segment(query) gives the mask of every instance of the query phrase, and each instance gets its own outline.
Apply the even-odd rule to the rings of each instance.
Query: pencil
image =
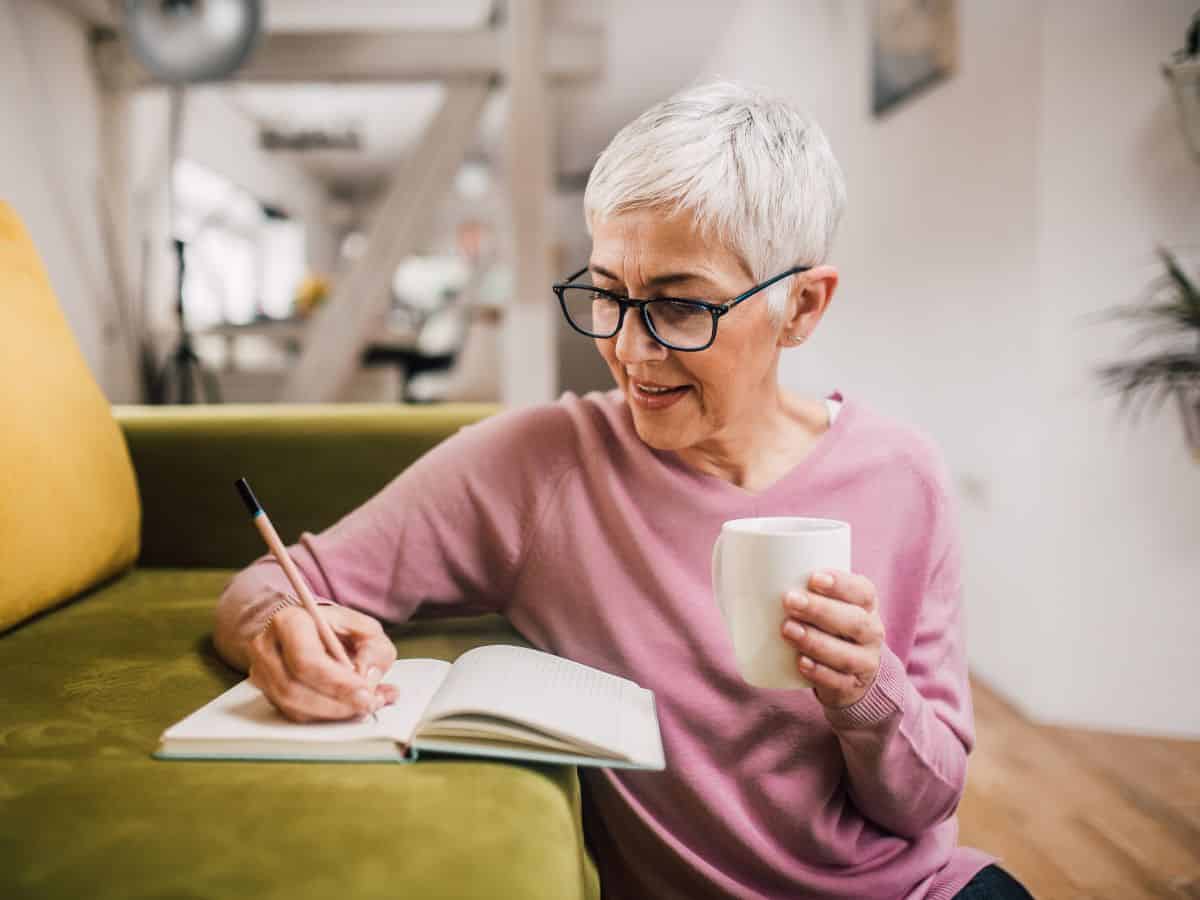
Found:
[[[315,600],[303,577],[295,565],[265,512],[257,500],[245,478],[240,478],[234,483],[256,526],[295,590],[304,608],[313,618],[322,643],[330,656],[353,669],[353,664],[340,641],[330,626],[320,614]]]

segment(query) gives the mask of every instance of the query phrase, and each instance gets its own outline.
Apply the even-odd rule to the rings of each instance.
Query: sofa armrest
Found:
[[[370,497],[430,448],[462,427],[498,411],[495,405],[471,404],[400,406],[370,404],[302,405],[233,404],[194,406],[114,406],[113,411],[124,432],[135,469],[142,508],[142,539],[139,566],[242,568],[265,551],[260,535],[250,525],[233,486],[235,479],[246,476],[286,544],[296,541],[302,531],[321,531]]]

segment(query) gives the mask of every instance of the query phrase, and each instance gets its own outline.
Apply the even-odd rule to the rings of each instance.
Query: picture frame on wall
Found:
[[[870,9],[872,20],[872,111],[877,118],[953,75],[958,66],[958,19],[957,0],[871,0]]]

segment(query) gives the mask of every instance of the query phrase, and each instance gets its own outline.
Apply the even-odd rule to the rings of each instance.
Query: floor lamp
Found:
[[[169,102],[167,172],[168,229],[172,232],[172,243],[177,269],[174,303],[179,334],[176,345],[149,384],[150,403],[194,403],[197,385],[205,401],[220,402],[217,377],[203,366],[194,349],[186,321],[183,295],[186,247],[173,233],[175,212],[174,167],[179,157],[184,109],[184,92],[186,84],[222,80],[232,74],[249,56],[261,30],[262,13],[260,0],[123,0],[123,26],[133,55],[157,78],[167,85]]]

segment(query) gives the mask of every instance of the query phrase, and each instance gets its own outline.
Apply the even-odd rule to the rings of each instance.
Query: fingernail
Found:
[[[790,636],[797,639],[802,638],[805,633],[805,629],[800,625],[794,622],[790,621],[785,624],[785,629]]]
[[[803,608],[808,602],[807,597],[803,592],[792,590],[785,593],[785,602],[790,606],[794,608]]]
[[[813,575],[812,582],[816,587],[823,588],[827,588],[832,586],[834,582],[833,576],[826,572],[820,572]]]
[[[802,668],[809,669],[813,668],[813,661],[809,658],[805,656],[801,656],[799,659],[799,663]]]
[[[372,707],[372,698],[370,693],[365,689],[358,689],[353,696],[354,701],[356,705],[361,708],[368,709]]]
[[[373,688],[378,681],[379,681],[381,674],[380,670],[376,666],[372,666],[367,670],[366,679]]]

